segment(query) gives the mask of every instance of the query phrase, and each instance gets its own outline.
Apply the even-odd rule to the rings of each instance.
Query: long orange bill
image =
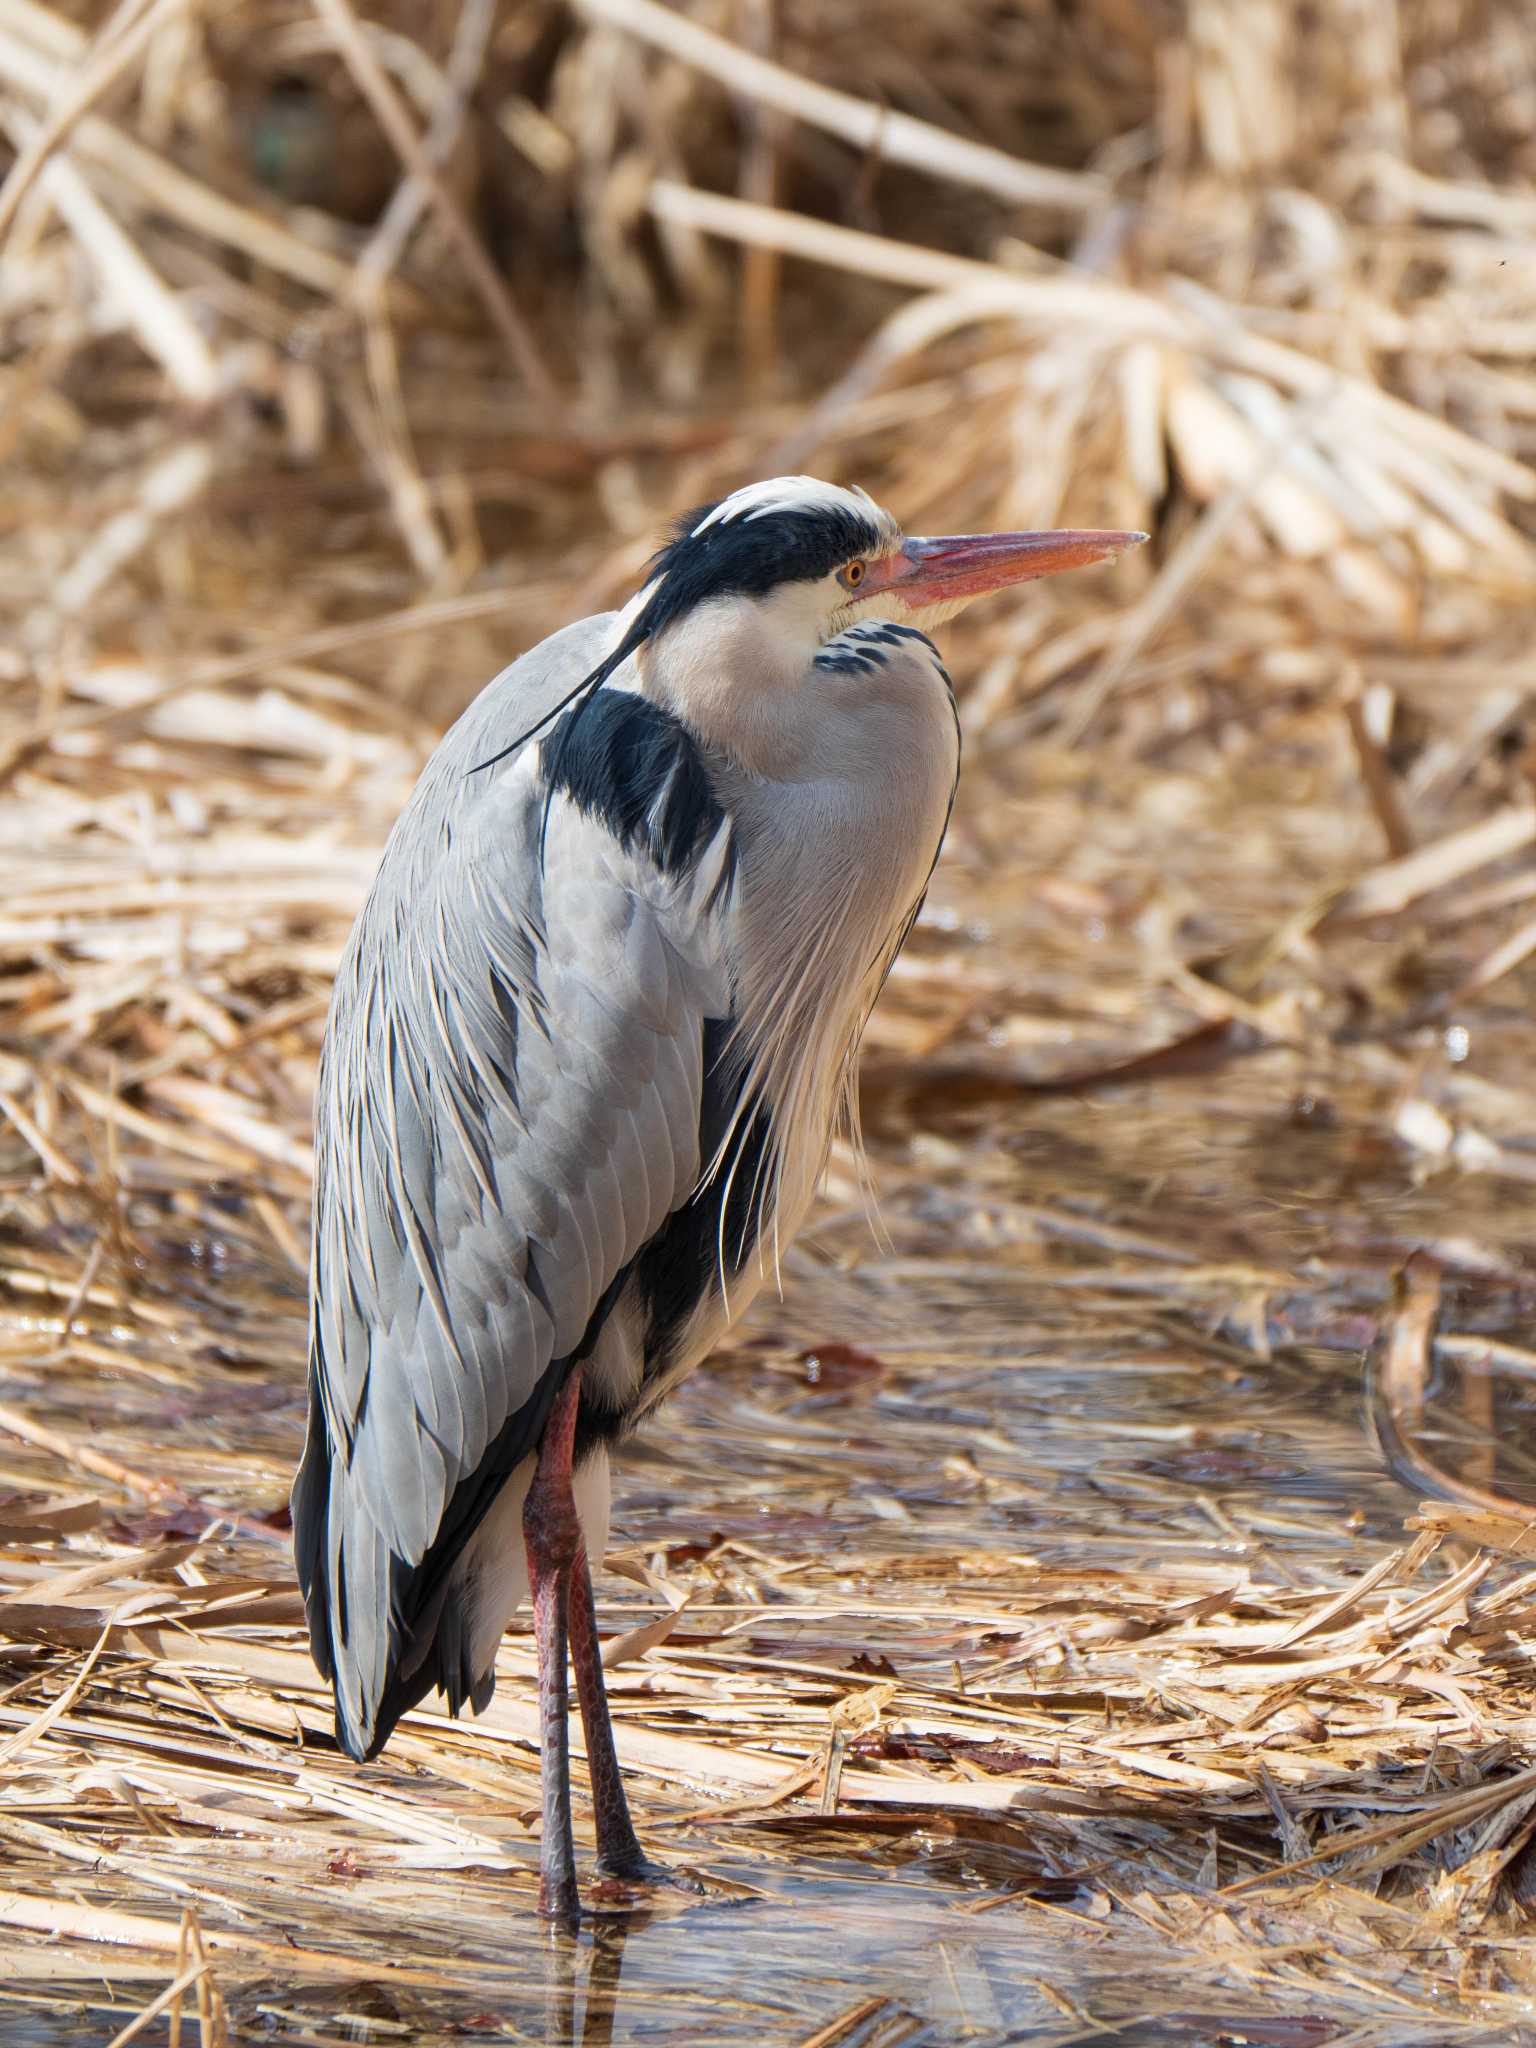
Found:
[[[978,594],[1040,577],[1111,560],[1148,539],[1146,533],[1131,531],[1060,530],[1031,533],[1006,533],[907,539],[897,553],[871,565],[871,579],[865,591],[886,587],[912,609]]]

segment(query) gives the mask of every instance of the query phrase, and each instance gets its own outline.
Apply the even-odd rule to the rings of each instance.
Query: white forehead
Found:
[[[859,487],[845,488],[806,476],[787,476],[761,480],[732,493],[715,506],[693,531],[696,536],[711,527],[739,520],[749,521],[773,513],[841,512],[874,522],[888,537],[897,538],[900,531],[896,521]]]

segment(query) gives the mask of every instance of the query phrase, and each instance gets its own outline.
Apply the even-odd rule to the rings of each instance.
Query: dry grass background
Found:
[[[3,256],[0,1045],[0,2029],[9,2042],[672,2041],[866,2048],[959,2041],[1388,2044],[1536,2040],[1531,1516],[1533,1224],[1531,647],[1536,481],[1536,43],[1515,0],[951,0],[487,1],[126,0],[114,10],[0,0]],[[332,966],[387,829],[440,726],[521,645],[626,590],[668,515],[748,476],[792,466],[865,483],[915,530],[1064,523],[1147,526],[1139,558],[982,609],[950,637],[968,742],[965,793],[928,912],[871,1031],[866,1097],[886,1239],[873,1244],[844,1158],[788,1281],[626,1461],[604,1606],[643,1833],[701,1872],[705,1891],[612,1908],[574,1948],[547,1949],[530,1915],[536,1770],[524,1639],[483,1721],[417,1715],[366,1773],[337,1758],[302,1646],[280,1512],[300,1435],[309,1091]]]

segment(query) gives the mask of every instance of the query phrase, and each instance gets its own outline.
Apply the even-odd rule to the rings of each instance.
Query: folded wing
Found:
[[[317,1664],[334,1680],[339,1737],[355,1756],[374,1754],[405,1707],[441,1683],[455,1708],[477,1685],[461,1629],[443,1611],[453,1568],[508,1476],[536,1444],[564,1373],[598,1342],[637,1258],[695,1193],[700,1175],[706,1039],[731,1012],[725,926],[729,915],[730,833],[680,735],[651,730],[649,748],[616,731],[602,760],[557,745],[560,728],[484,773],[474,769],[598,642],[598,620],[559,636],[493,684],[440,747],[399,825],[339,975],[319,1084],[312,1295],[310,1435],[294,1492],[295,1548]]]

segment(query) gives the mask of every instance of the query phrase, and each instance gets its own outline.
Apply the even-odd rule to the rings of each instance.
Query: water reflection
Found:
[[[379,2048],[406,2037],[420,2048],[450,2043],[535,2042],[542,2048],[649,2048],[661,2043],[706,2048],[988,2048],[1063,2048],[1083,2040],[1159,2048],[1219,2048],[1242,2041],[1322,2048],[1337,2031],[1314,1999],[1280,2000],[1205,1991],[1145,1925],[1110,1926],[1096,1914],[1089,1891],[1062,1884],[1059,1901],[973,1899],[960,1906],[919,1876],[895,1872],[876,1884],[863,1864],[785,1885],[749,1904],[701,1905],[678,1914],[639,1912],[600,1917],[574,1938],[563,1934],[541,1939],[542,1998],[488,2005],[466,1998],[372,2026],[353,2010],[338,2037],[335,2001],[306,2002],[311,2039],[341,2038]],[[303,2039],[293,2001],[274,2036]],[[1405,2048],[1433,2037],[1410,2029],[1377,2040]]]
[[[638,1911],[595,1918],[585,1938],[551,1928],[545,1936],[546,1999],[544,2015],[545,2041],[571,2044],[571,2048],[613,2048],[618,2020],[626,1944],[650,1923],[650,1915]]]

